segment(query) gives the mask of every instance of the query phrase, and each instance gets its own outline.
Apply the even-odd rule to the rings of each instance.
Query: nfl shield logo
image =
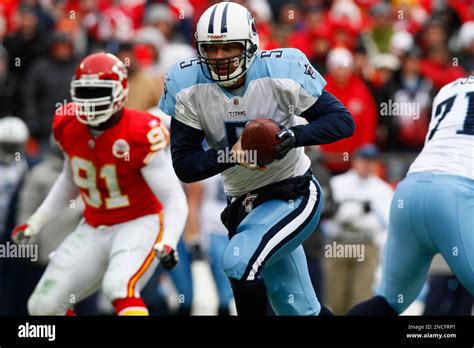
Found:
[[[314,79],[316,79],[316,74],[313,69],[311,65],[311,64],[307,63],[309,64],[305,64],[305,66],[306,68],[304,73],[310,76]]]
[[[129,155],[130,149],[130,147],[128,143],[125,139],[117,139],[114,143],[112,147],[112,151],[113,155],[117,158],[123,158]]]
[[[253,208],[253,204],[254,200],[258,197],[258,194],[252,194],[248,193],[246,197],[243,201],[242,204],[245,208],[245,210],[248,214]]]

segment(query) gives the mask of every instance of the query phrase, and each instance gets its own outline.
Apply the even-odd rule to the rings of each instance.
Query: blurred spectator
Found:
[[[459,58],[459,64],[470,74],[474,74],[474,21],[470,21],[463,24],[460,30],[458,38],[461,50],[461,54]]]
[[[369,79],[368,84],[372,91],[376,104],[378,107],[378,115],[380,118],[380,112],[382,103],[386,103],[390,99],[396,88],[394,80],[394,75],[400,66],[400,62],[397,57],[388,53],[381,53],[375,55],[372,59],[371,65],[373,66],[372,75]]]
[[[33,62],[45,53],[45,48],[46,38],[41,32],[38,27],[38,17],[35,11],[28,7],[24,7],[20,10],[19,17],[19,26],[17,31],[13,34],[7,36],[4,42],[4,46],[8,52],[10,77],[14,86],[14,90],[12,98],[13,112],[16,114],[23,114],[22,104],[23,106],[22,91],[25,87],[25,74]]]
[[[87,44],[88,52],[95,51],[100,46],[100,42],[98,37],[97,30],[101,15],[99,7],[99,2],[94,0],[82,0],[79,5],[78,13],[80,17],[80,22],[86,33],[87,39]]]
[[[448,34],[444,26],[444,23],[439,19],[432,18],[427,24],[424,29],[420,34],[420,40],[419,44],[425,56],[429,54],[434,49],[438,47],[447,47],[448,41]]]
[[[25,144],[29,136],[29,134],[26,124],[17,117],[9,116],[4,118],[0,119],[0,219],[0,244],[5,245],[10,239],[10,233],[13,229],[16,222],[18,193],[22,185],[24,177],[28,169],[28,166],[24,155],[25,149]],[[15,298],[15,294],[11,292],[9,287],[12,277],[18,277],[18,273],[13,271],[14,258],[0,257],[0,315],[5,315],[10,314],[10,304]]]
[[[71,39],[73,43],[74,51],[75,56],[80,57],[86,55],[88,42],[87,41],[87,34],[84,28],[80,25],[80,21],[76,17],[70,18],[69,15],[59,18],[56,24],[56,31],[68,35]]]
[[[59,106],[67,103],[70,99],[70,83],[74,73],[77,63],[74,54],[74,49],[72,41],[67,35],[60,33],[56,33],[51,37],[48,49],[48,55],[37,60],[30,68],[25,79],[24,103],[25,111],[25,117],[32,133],[40,142],[45,150],[49,147],[49,136],[51,132],[52,120],[55,111]]]
[[[318,299],[320,303],[326,303],[325,290],[326,273],[325,275],[323,260],[324,256],[324,248],[325,240],[322,229],[327,219],[332,218],[337,209],[333,196],[330,184],[330,172],[323,166],[321,152],[315,147],[305,149],[307,154],[311,160],[311,171],[318,181],[321,187],[324,197],[324,204],[322,209],[320,222],[314,231],[303,244],[304,249],[307,260],[309,272],[312,284]]]
[[[4,1],[0,2],[0,42],[4,42],[3,41],[7,34],[13,32],[16,24],[16,8],[19,4],[15,1]]]
[[[353,55],[354,67],[353,69],[355,74],[367,82],[370,82],[375,73],[375,69],[371,63],[370,56],[367,51],[367,49],[364,44],[359,44],[356,48]]]
[[[331,8],[329,12],[329,18],[332,23],[344,24],[349,27],[354,31],[357,31],[361,29],[363,24],[362,13],[359,7],[354,1],[350,0],[338,0],[333,2]]]
[[[102,12],[102,14],[97,24],[97,37],[101,42],[105,43],[105,50],[109,52],[117,52],[119,45],[132,39],[134,29],[132,20],[121,7],[114,6],[108,8]]]
[[[355,151],[351,170],[346,173],[332,177],[330,183],[334,199],[338,207],[334,217],[327,223],[326,230],[330,244],[325,245],[325,252],[327,268],[327,302],[335,314],[344,314],[353,305],[371,297],[377,267],[379,263],[379,256],[386,238],[386,229],[388,225],[389,209],[393,194],[391,186],[376,176],[378,151],[375,146],[366,144]],[[359,254],[336,253],[337,249],[343,248],[348,245],[353,250],[359,248]],[[328,249],[333,251],[328,253]]]
[[[420,151],[423,146],[428,128],[430,117],[432,98],[434,97],[431,83],[422,76],[420,70],[420,53],[418,49],[413,49],[402,58],[402,64],[400,72],[394,80],[395,89],[391,97],[392,106],[398,106],[398,112],[389,114],[381,115],[381,123],[385,126],[384,133],[384,140],[387,150],[392,151]]]
[[[392,3],[393,9],[393,13],[396,17],[397,20],[394,23],[394,31],[404,31],[408,32],[412,34],[416,33],[427,19],[428,18],[428,14],[425,8],[421,5],[419,1],[415,0],[393,0]]]
[[[461,21],[458,15],[452,8],[444,6],[439,6],[432,12],[431,16],[426,23],[430,23],[430,20],[432,20],[441,22],[445,31],[447,36],[446,38],[451,50],[452,48],[453,40],[458,30],[461,25]]]
[[[12,82],[11,74],[8,68],[8,54],[5,48],[0,44],[0,118],[7,115],[12,114],[15,107],[13,100],[14,86]]]
[[[341,0],[333,2],[328,15],[328,23],[331,33],[331,37],[332,47],[345,47],[350,50],[353,51],[357,45],[358,41],[358,32],[362,31],[362,16],[360,10],[352,0]]]
[[[327,83],[326,90],[336,96],[348,109],[351,113],[355,122],[356,128],[353,136],[331,144],[322,145],[321,150],[324,156],[324,163],[331,171],[339,173],[349,169],[348,157],[354,150],[363,144],[368,143],[374,143],[376,133],[377,117],[377,110],[374,99],[369,89],[362,79],[354,74],[353,58],[351,53],[347,49],[341,48],[336,48],[329,52],[327,63],[329,74],[325,76]]]
[[[455,80],[456,79],[467,75],[465,71],[459,66],[458,60],[453,60],[447,47],[443,45],[438,46],[433,46],[430,50],[426,59],[423,59],[421,63],[421,74],[432,82],[435,89],[437,91],[446,84]]]
[[[132,44],[122,44],[117,54],[117,57],[122,60],[127,68],[128,72],[129,92],[128,99],[126,103],[127,107],[143,111],[145,111],[157,105],[162,91],[162,84],[160,84],[159,80],[152,77],[143,70],[137,61],[136,52]]]
[[[165,4],[153,4],[147,11],[144,21],[145,27],[152,27],[158,29],[165,39],[162,46],[160,48],[159,69],[162,74],[168,71],[170,67],[178,61],[185,60],[194,57],[196,54],[194,48],[189,45],[189,44],[178,42],[173,37],[176,31],[174,30],[176,22],[175,16]]]
[[[281,9],[279,20],[280,23],[278,31],[282,36],[275,39],[280,42],[280,47],[291,47],[299,49],[307,56],[311,59],[312,53],[312,46],[307,44],[311,39],[311,38],[305,24],[304,18],[300,7],[294,3],[286,3]]]
[[[391,54],[395,55],[396,57],[400,58],[412,49],[414,45],[413,35],[408,32],[404,31],[398,31],[392,35],[389,46],[390,46],[389,50]]]
[[[309,42],[312,42],[311,52],[308,58],[316,69],[322,74],[326,74],[326,63],[327,55],[332,45],[331,38],[331,30],[329,25],[324,17],[324,11],[320,8],[311,8],[306,15],[306,25],[308,26],[309,36]]]
[[[394,32],[393,26],[392,13],[392,9],[390,5],[382,2],[372,7],[373,28],[371,32],[371,37],[375,43],[378,49],[378,51],[384,53],[389,51],[390,39]]]
[[[271,22],[272,18],[272,14],[270,6],[267,1],[268,0],[247,0],[249,1],[244,1],[243,5],[247,7],[250,11],[257,22],[263,22],[267,23]]]
[[[27,126],[19,117],[9,116],[0,119],[0,171],[1,175],[0,186],[0,240],[9,239],[6,235],[15,224],[13,216],[16,212],[11,205],[16,192],[19,187],[28,168],[25,156],[25,145],[29,137],[29,132]]]
[[[44,2],[37,0],[22,0],[20,7],[26,7],[30,8],[35,12],[38,19],[38,26],[39,30],[43,33],[48,33],[52,31],[54,27],[54,20],[45,8]],[[58,3],[63,1],[59,0]]]
[[[151,27],[145,27],[138,30],[135,35],[133,41],[134,45],[143,52],[146,56],[137,57],[143,69],[154,78],[162,78],[164,72],[161,71],[160,63],[159,63],[163,47],[166,45],[166,40],[162,33],[158,29]]]
[[[451,8],[453,8],[457,13],[461,19],[463,23],[469,21],[473,21],[474,19],[474,2],[471,0],[447,0],[447,2]]]
[[[300,8],[296,2],[288,2],[283,5],[280,10],[278,18],[279,25],[290,27],[294,31],[298,31],[303,29],[303,16]]]
[[[266,0],[251,0],[246,2],[250,11],[252,14],[255,20],[259,37],[259,41],[260,49],[265,50],[269,50],[281,47],[276,40],[274,31],[272,27],[272,20],[273,20],[271,7]]]

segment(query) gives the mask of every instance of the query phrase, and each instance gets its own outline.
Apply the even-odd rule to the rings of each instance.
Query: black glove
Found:
[[[156,257],[157,257],[164,269],[168,270],[168,271],[174,268],[178,262],[179,261],[179,257],[177,251],[175,250],[170,246],[165,244],[159,243],[157,243],[154,248]]]
[[[283,127],[281,127],[281,131],[277,134],[277,136],[281,141],[281,143],[275,146],[274,150],[275,154],[274,158],[277,160],[283,159],[289,151],[295,147],[296,140],[295,135],[295,133],[290,129]]]
[[[371,207],[371,202],[369,201],[364,201],[363,204],[364,213],[368,213],[372,210]]]
[[[185,244],[193,260],[205,260],[205,258],[206,258],[199,241],[195,240],[192,241]]]

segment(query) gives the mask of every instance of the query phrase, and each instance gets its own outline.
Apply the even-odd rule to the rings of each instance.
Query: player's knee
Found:
[[[287,288],[288,284],[278,281],[279,282],[271,281],[272,282],[266,281],[267,287],[267,292],[273,309],[277,315],[290,315],[313,316],[318,315],[321,309],[321,306],[315,294],[296,289],[293,291]]]
[[[121,284],[122,282],[113,279],[109,276],[105,276],[103,280],[102,287],[103,292],[106,297],[110,301],[112,301],[116,299],[121,298],[126,296],[123,289],[124,289],[128,288],[126,284]]]
[[[123,298],[128,296],[129,280],[124,278],[122,279],[114,274],[110,273],[105,275],[103,279],[102,285],[102,289],[104,294],[111,302],[116,299]]]
[[[240,280],[242,277],[247,267],[248,263],[248,258],[244,256],[240,246],[235,241],[231,241],[225,250],[222,257],[222,267],[227,276],[234,279]],[[236,235],[233,239],[240,237]]]
[[[49,296],[35,292],[30,296],[27,305],[29,315],[34,316],[57,315],[64,315],[66,310],[62,310],[61,304],[56,299],[51,296]]]
[[[316,316],[320,314],[321,308],[320,304],[316,298],[311,298],[309,299],[303,296],[296,296],[289,294],[283,298],[276,300],[270,300],[272,307],[277,315],[302,316]]]

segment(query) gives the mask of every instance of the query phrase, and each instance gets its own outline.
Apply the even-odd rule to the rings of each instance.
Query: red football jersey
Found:
[[[155,152],[165,147],[168,142],[168,134],[160,119],[150,114],[135,110],[124,108],[122,117],[118,123],[96,136],[92,135],[87,125],[78,122],[74,114],[74,104],[70,103],[57,110],[53,122],[53,131],[56,139],[63,150],[68,156],[75,184],[80,188],[80,193],[86,206],[84,216],[87,222],[92,226],[111,225],[131,220],[149,214],[159,213],[162,209],[162,205],[152,192],[141,174],[141,168],[147,164]]]

